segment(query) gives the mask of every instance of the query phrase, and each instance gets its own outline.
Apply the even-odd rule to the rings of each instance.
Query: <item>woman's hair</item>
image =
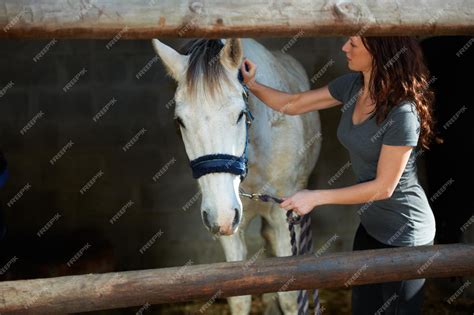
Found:
[[[397,36],[395,37],[361,37],[363,44],[371,54],[373,58],[371,76],[369,84],[369,92],[376,105],[374,110],[377,124],[380,124],[387,116],[391,109],[404,101],[411,101],[415,103],[420,119],[420,133],[419,142],[424,148],[428,149],[431,142],[435,139],[437,143],[442,143],[442,139],[438,138],[435,134],[434,127],[435,121],[434,121],[432,105],[434,101],[434,94],[429,87],[429,72],[425,64],[421,49],[417,40],[413,37]]]

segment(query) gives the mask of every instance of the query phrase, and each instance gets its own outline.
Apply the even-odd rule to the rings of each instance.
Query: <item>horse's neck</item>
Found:
[[[282,67],[275,66],[280,63],[271,52],[259,43],[252,39],[242,39],[244,51],[244,55],[258,65],[256,80],[260,83],[278,89],[285,89],[289,87],[284,85],[288,83],[282,78],[287,77],[285,73],[281,72]],[[255,123],[258,125],[256,129],[261,129],[260,131],[266,134],[269,132],[270,120],[274,119],[275,115],[279,115],[270,107],[266,105],[253,95],[249,99],[249,108],[254,115],[256,119]],[[283,122],[286,118],[282,115],[281,118]],[[260,136],[265,137],[265,134]]]

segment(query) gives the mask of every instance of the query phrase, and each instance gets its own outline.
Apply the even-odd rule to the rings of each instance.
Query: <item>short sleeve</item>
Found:
[[[328,89],[332,97],[341,102],[344,103],[349,99],[349,95],[352,87],[355,81],[359,78],[360,74],[358,73],[350,73],[338,77],[328,83]]]
[[[388,116],[384,126],[381,127],[386,129],[383,136],[382,143],[387,145],[400,146],[417,146],[419,137],[420,129],[419,117],[416,108],[413,103],[406,103],[392,109]]]

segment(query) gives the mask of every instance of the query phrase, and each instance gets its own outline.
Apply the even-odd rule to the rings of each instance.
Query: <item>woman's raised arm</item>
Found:
[[[244,83],[249,87],[250,91],[264,103],[273,109],[289,115],[297,115],[312,111],[328,108],[341,104],[340,102],[331,96],[327,86],[312,90],[296,93],[288,93],[280,91],[259,83],[255,79],[255,75],[257,66],[246,58],[242,64],[241,70],[243,77]]]

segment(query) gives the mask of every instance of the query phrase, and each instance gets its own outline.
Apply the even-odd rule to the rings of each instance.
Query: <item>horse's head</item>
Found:
[[[175,93],[175,119],[179,126],[186,152],[193,168],[193,176],[197,179],[202,193],[201,214],[204,224],[213,234],[230,235],[236,232],[242,219],[242,204],[239,197],[239,185],[246,172],[244,153],[246,148],[247,126],[248,121],[246,104],[243,95],[243,88],[238,79],[238,71],[243,58],[243,52],[239,39],[229,39],[224,43],[219,40],[194,40],[187,44],[183,55],[158,40],[154,39],[153,46],[170,74],[177,82],[177,89]]]

